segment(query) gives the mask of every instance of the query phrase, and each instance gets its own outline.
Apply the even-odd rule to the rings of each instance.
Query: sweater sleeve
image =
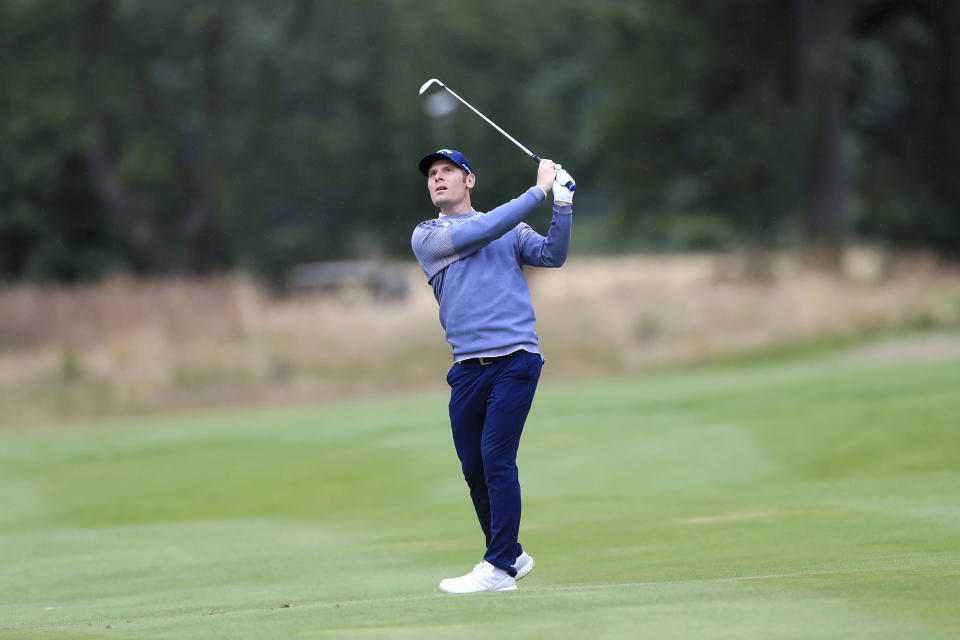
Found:
[[[486,213],[477,213],[463,219],[453,217],[449,219],[441,218],[426,221],[417,226],[413,233],[411,241],[413,251],[429,281],[442,270],[454,262],[477,251],[515,227],[546,197],[540,187],[534,186],[518,197]]]
[[[522,263],[541,267],[559,267],[563,265],[567,256],[571,237],[572,221],[572,205],[559,205],[555,204],[553,210],[553,217],[546,237],[539,234],[528,225],[524,224],[520,225],[520,251]]]

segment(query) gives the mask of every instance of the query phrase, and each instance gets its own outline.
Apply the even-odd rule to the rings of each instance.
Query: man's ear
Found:
[[[476,182],[476,178],[475,174],[471,173],[465,176],[465,181],[467,188],[473,188]]]

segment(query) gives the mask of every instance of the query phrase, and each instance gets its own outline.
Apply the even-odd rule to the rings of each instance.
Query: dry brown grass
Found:
[[[225,276],[200,281],[115,279],[102,284],[78,287],[11,287],[0,290],[0,414],[3,422],[71,415],[129,412],[222,403],[320,399],[335,396],[442,386],[449,359],[432,294],[415,264],[403,264],[413,292],[404,303],[378,303],[356,289],[325,295],[276,297],[247,276]],[[688,363],[800,339],[914,325],[955,327],[960,321],[960,272],[924,256],[887,256],[857,249],[844,254],[839,270],[819,267],[823,262],[796,255],[729,256],[705,255],[607,258],[572,258],[561,270],[530,270],[528,274],[538,314],[541,343],[549,361],[548,375],[567,377],[628,372],[669,364]]]

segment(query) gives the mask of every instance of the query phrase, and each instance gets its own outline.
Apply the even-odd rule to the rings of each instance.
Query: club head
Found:
[[[423,95],[428,88],[434,83],[436,83],[442,87],[446,86],[442,82],[435,78],[431,78],[420,87],[419,91],[419,95]]]

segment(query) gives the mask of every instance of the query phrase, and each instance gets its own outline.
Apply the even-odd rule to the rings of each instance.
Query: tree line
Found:
[[[854,240],[927,247],[955,257],[960,239],[960,5],[950,0],[617,0],[456,3],[435,2],[308,0],[272,3],[255,0],[5,0],[0,12],[0,280],[79,280],[125,271],[153,274],[196,274],[233,268],[273,276],[300,262],[375,255],[407,257],[413,225],[434,214],[415,161],[441,145],[466,151],[479,174],[474,203],[481,209],[493,207],[531,185],[534,164],[463,107],[428,115],[416,90],[429,77],[439,77],[538,154],[561,161],[578,179],[579,250],[601,251],[784,246]]]

